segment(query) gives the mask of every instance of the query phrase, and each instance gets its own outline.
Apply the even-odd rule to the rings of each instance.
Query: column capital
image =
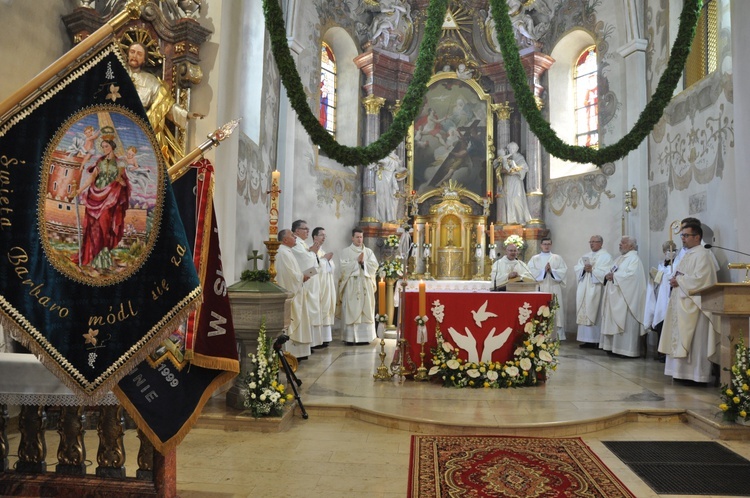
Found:
[[[498,119],[502,121],[508,121],[510,117],[512,112],[514,109],[509,105],[509,101],[505,101],[505,103],[491,104],[491,110],[496,114]]]
[[[368,115],[375,115],[379,114],[380,110],[385,103],[385,98],[373,95],[369,95],[361,100]]]

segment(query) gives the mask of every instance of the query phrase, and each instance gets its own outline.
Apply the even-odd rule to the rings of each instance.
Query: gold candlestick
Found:
[[[281,244],[281,242],[277,240],[273,240],[269,239],[269,240],[262,242],[266,245],[269,257],[269,273],[271,276],[271,281],[276,283],[276,276],[277,274],[275,266],[275,260],[278,249]]]
[[[417,373],[413,376],[415,381],[424,381],[428,380],[428,376],[426,367],[424,365],[424,360],[425,354],[424,349],[425,343],[420,343],[420,365],[417,369]]]
[[[390,380],[393,374],[389,370],[389,369],[385,364],[385,360],[386,354],[384,349],[385,343],[384,338],[381,338],[380,343],[381,349],[379,355],[381,363],[377,368],[376,372],[373,376],[375,380]]]

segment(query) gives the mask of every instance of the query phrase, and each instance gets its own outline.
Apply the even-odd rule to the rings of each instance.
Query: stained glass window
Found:
[[[336,85],[337,69],[334,55],[329,45],[323,41],[321,51],[321,67],[320,90],[320,98],[319,121],[324,128],[335,137],[336,125]]]
[[[574,76],[576,137],[576,145],[598,148],[598,95],[597,72],[597,55],[595,46],[589,46],[579,56],[575,66]]]

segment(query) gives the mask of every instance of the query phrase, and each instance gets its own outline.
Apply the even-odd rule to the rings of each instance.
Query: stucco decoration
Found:
[[[649,203],[650,207],[649,214],[649,227],[651,232],[660,232],[664,230],[668,213],[668,190],[666,181],[649,186]]]
[[[266,32],[264,62],[264,71],[262,91],[265,101],[261,111],[262,115],[261,143],[262,159],[264,166],[267,171],[273,170],[276,163],[276,158],[278,131],[276,124],[278,123],[279,113],[280,76],[272,54],[269,34]]]
[[[669,0],[658,0],[658,7],[654,8],[652,4],[648,5],[645,11],[645,23],[647,27],[647,37],[648,43],[646,51],[647,62],[646,65],[647,69],[646,73],[649,95],[654,91],[654,84],[665,70],[667,66],[669,58],[669,39],[668,35],[669,9]]]
[[[359,201],[361,197],[361,192],[357,176],[352,169],[342,169],[333,161],[317,154],[316,147],[311,144],[312,151],[305,155],[306,166],[313,180],[311,183],[315,185],[317,202],[317,207],[333,207],[335,218],[340,219],[342,210],[359,211]],[[331,165],[323,165],[324,162]]]
[[[689,214],[692,216],[696,215],[700,213],[706,212],[707,208],[707,191],[703,191],[692,195],[689,198]]]
[[[723,102],[708,116],[701,120],[696,117],[697,124],[692,124],[688,130],[668,131],[663,141],[656,144],[656,154],[659,173],[667,172],[670,191],[677,190],[685,190],[693,180],[700,184],[706,184],[716,177],[723,177],[725,159],[729,148],[734,146],[734,139],[733,120],[725,115],[725,106]]]
[[[574,209],[580,208],[589,209],[596,209],[600,207],[602,195],[610,199],[616,196],[607,189],[608,178],[614,174],[616,169],[613,163],[606,163],[597,171],[563,179],[550,181],[548,185],[547,203],[550,211],[556,215],[561,215],[567,207]]]
[[[269,168],[262,160],[262,156],[261,149],[249,137],[240,131],[238,145],[238,159],[237,192],[240,197],[244,200],[246,205],[256,205],[260,203],[265,205],[267,194],[269,187]]]

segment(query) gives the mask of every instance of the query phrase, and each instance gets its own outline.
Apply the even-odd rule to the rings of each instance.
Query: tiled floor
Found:
[[[299,392],[310,417],[305,421],[296,413],[288,430],[276,434],[253,431],[252,422],[229,425],[230,429],[207,428],[208,423],[237,413],[223,407],[223,399],[216,399],[206,408],[204,418],[178,448],[178,489],[181,497],[404,497],[407,488],[410,435],[416,433],[479,433],[580,436],[637,497],[652,497],[657,495],[604,447],[602,440],[712,440],[710,436],[686,422],[685,409],[716,421],[717,388],[678,385],[663,375],[663,365],[651,359],[625,359],[609,357],[603,351],[579,349],[574,341],[562,345],[559,369],[546,385],[534,388],[494,390],[447,389],[433,383],[418,383],[411,380],[374,381],[372,376],[379,364],[379,342],[366,346],[346,346],[334,344],[301,362],[297,375],[304,382]],[[750,459],[750,442],[746,440],[720,442]],[[392,357],[394,341],[386,340],[387,364]]]

